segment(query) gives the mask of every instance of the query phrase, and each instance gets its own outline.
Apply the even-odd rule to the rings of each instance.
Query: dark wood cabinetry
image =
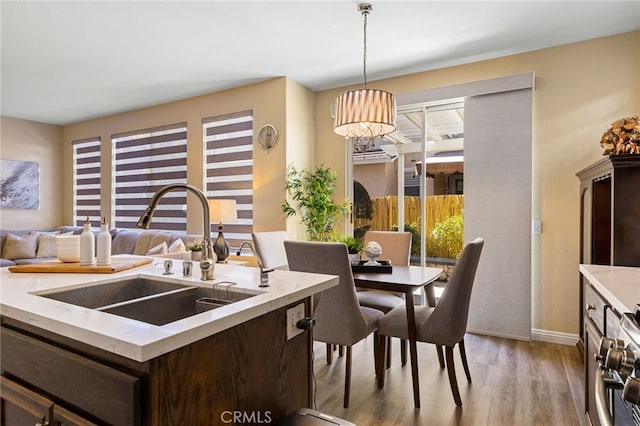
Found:
[[[3,376],[0,376],[0,424],[4,426],[20,425],[79,426],[91,426],[96,424],[62,407],[55,404],[54,401],[15,382]]]
[[[625,266],[640,266],[640,155],[613,155],[608,157],[604,157],[576,174],[580,181],[580,248],[579,263]],[[584,317],[580,314],[580,328],[583,334],[578,345],[582,352],[584,344]],[[579,302],[581,313],[585,306],[582,277],[581,279]]]
[[[175,424],[203,425],[218,424],[237,413],[264,424],[278,423],[290,412],[302,407],[310,407],[312,402],[311,381],[311,334],[307,331],[287,341],[285,326],[287,306],[145,362],[136,362],[30,325],[6,318],[2,319],[1,351],[3,424],[34,424],[53,417],[61,424],[75,424],[160,425]],[[10,384],[8,389],[20,388],[25,391],[5,393],[5,382]],[[5,421],[8,414],[13,419],[27,418],[28,422]],[[304,300],[306,312],[310,312],[310,298]]]

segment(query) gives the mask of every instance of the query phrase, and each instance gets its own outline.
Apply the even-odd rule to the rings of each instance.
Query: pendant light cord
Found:
[[[365,90],[367,86],[367,31],[368,15],[370,10],[370,6],[366,7],[361,7],[361,11],[364,19],[363,30],[363,62],[364,84]]]

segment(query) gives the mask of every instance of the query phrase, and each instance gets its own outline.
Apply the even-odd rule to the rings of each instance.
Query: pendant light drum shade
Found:
[[[336,100],[336,109],[334,121],[334,131],[339,135],[356,138],[381,136],[395,131],[396,113],[396,104],[394,96],[388,91],[364,88],[343,93]]]

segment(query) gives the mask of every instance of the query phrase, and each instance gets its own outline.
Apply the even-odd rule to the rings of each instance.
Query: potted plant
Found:
[[[299,171],[291,164],[288,168],[285,186],[287,197],[281,206],[287,217],[299,215],[301,222],[305,226],[310,240],[326,241],[329,237],[339,216],[348,212],[348,205],[346,201],[341,204],[335,203],[332,198],[336,187],[337,172],[319,165],[314,171],[303,169]]]
[[[363,245],[362,241],[358,239],[353,236],[349,236],[340,234],[336,234],[331,237],[331,241],[342,242],[347,246],[349,257],[351,264],[358,264],[360,260],[359,252],[363,250]]]
[[[191,251],[191,257],[193,261],[198,261],[201,259],[202,251],[202,241],[197,240],[186,245],[187,249]]]

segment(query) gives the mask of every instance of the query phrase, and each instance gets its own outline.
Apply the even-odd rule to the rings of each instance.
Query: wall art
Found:
[[[9,209],[9,208],[20,209],[39,209],[39,162],[0,159],[0,208]]]

